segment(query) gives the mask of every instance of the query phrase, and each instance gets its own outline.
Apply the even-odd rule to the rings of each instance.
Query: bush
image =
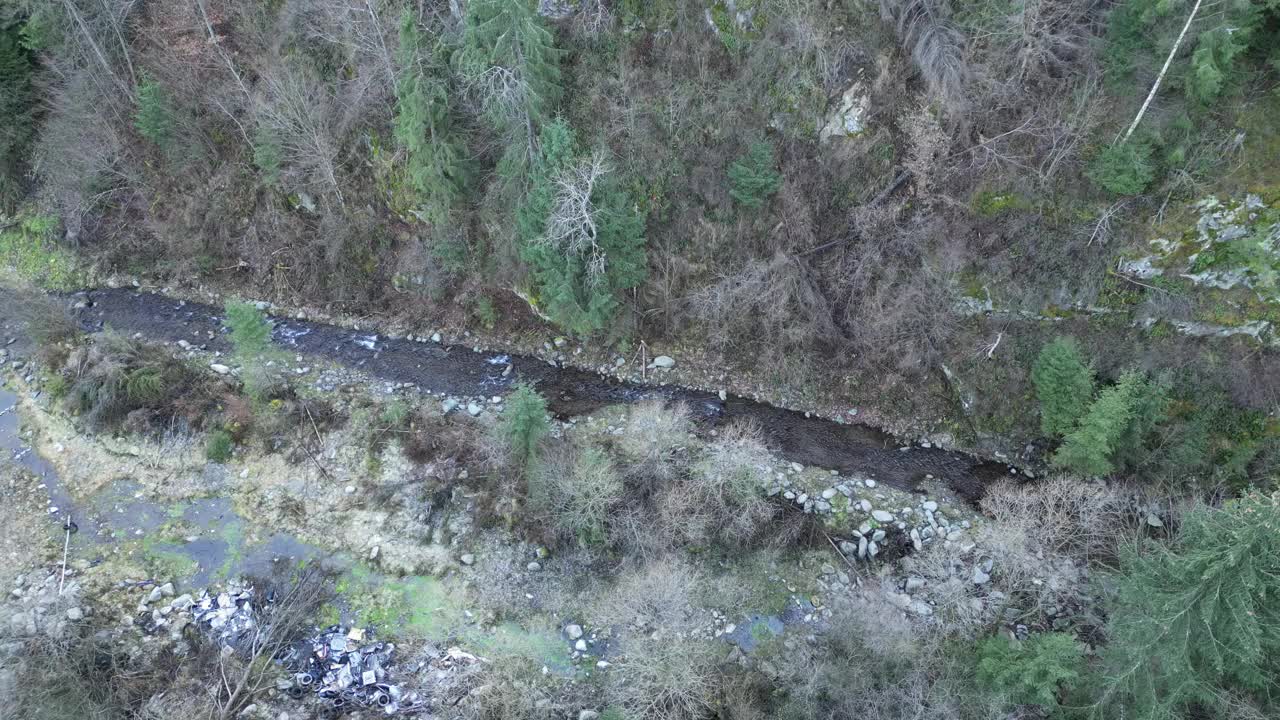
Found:
[[[234,441],[231,434],[224,429],[218,429],[210,434],[206,448],[206,456],[209,461],[217,463],[226,463],[233,457]]]
[[[1050,436],[1062,436],[1074,428],[1079,419],[1086,413],[1094,392],[1094,378],[1074,338],[1060,337],[1043,347],[1033,367],[1031,376],[1036,389],[1041,411],[1041,431]]]
[[[729,168],[730,194],[737,202],[750,208],[759,208],[781,188],[782,178],[775,168],[776,162],[772,145],[766,142],[755,142],[750,145],[748,152],[733,163]]]
[[[189,414],[186,419],[197,423],[205,416],[206,377],[157,348],[146,346],[110,332],[95,337],[93,342],[74,348],[67,356],[66,366],[71,372],[72,381],[67,394],[67,402],[74,412],[82,413],[89,425],[99,428],[116,426],[127,418],[136,430],[141,426],[162,427],[177,415],[181,405]]]
[[[1129,141],[1109,146],[1101,151],[1086,173],[1094,183],[1111,192],[1120,195],[1138,195],[1145,191],[1155,177],[1156,170],[1153,158],[1153,149],[1150,144],[1135,140]]]
[[[531,385],[520,383],[508,397],[498,426],[499,434],[505,442],[512,459],[527,472],[537,463],[540,442],[550,433],[550,425],[547,415],[546,401]]]
[[[1069,688],[1080,678],[1084,667],[1082,649],[1073,637],[1064,633],[1045,633],[1031,636],[1028,640],[1019,642],[998,634],[982,640],[977,649],[977,678],[984,686],[1003,695],[1015,704],[1036,705],[1049,709],[1057,707],[1059,695],[1064,687]]]
[[[1280,595],[1280,494],[1250,493],[1219,508],[1201,507],[1186,514],[1175,542],[1166,545],[1151,541],[1130,549],[1124,556],[1108,630],[1111,640],[1104,654],[1105,668],[1101,680],[1105,689],[1096,706],[1104,716],[1150,720],[1185,716],[1220,717],[1249,716],[1232,704],[1249,707],[1257,717],[1275,717],[1280,708],[1275,689],[1280,683],[1280,610],[1274,599]]]

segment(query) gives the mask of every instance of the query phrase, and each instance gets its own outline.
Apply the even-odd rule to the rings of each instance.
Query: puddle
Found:
[[[235,577],[273,576],[283,562],[289,568],[325,557],[328,553],[284,533],[265,533],[263,529],[249,524],[234,511],[232,501],[221,497],[187,500],[165,505],[147,498],[140,485],[127,479],[113,483],[87,500],[84,513],[99,527],[96,539],[100,544],[137,542],[147,560],[169,570],[174,579],[191,588],[199,588]],[[265,536],[260,542],[249,540]]]

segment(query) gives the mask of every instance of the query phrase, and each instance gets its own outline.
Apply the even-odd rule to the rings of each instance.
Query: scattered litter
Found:
[[[377,350],[377,335],[370,335],[362,337],[358,336],[353,338],[352,342],[369,350]]]
[[[510,356],[505,354],[491,357],[486,360],[487,363],[491,365],[508,365],[511,361]]]

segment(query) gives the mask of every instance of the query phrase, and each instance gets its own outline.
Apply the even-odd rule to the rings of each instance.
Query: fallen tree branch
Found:
[[[1148,109],[1169,69],[1173,60],[1179,49],[1202,4],[1202,0],[1197,0],[1169,54],[1151,89],[1139,111],[1124,135],[1122,141],[1127,141],[1134,132]]]

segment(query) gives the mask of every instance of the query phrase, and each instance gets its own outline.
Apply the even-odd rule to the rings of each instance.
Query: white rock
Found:
[[[570,640],[577,640],[583,636],[583,630],[581,626],[576,624],[570,624],[565,627],[565,633]]]
[[[983,585],[990,581],[990,575],[980,567],[976,567],[973,569],[972,580],[975,585]]]
[[[210,364],[210,369],[216,373],[221,375],[225,375],[230,373],[231,369],[229,366],[222,364],[216,363]]]
[[[825,500],[829,500],[833,498],[839,492],[834,488],[829,488],[822,491],[821,496]]]
[[[482,413],[483,409],[479,404],[473,402],[468,404],[467,410],[470,415],[474,417],[478,416]]]
[[[868,478],[863,481],[866,488],[876,488],[876,481],[872,479]]]
[[[470,566],[474,564],[475,560],[474,554],[469,553],[465,553],[460,556],[460,561],[463,565]]]
[[[668,369],[672,368],[676,365],[676,361],[669,356],[663,355],[655,357],[649,366],[652,369]]]
[[[912,599],[910,595],[891,592],[886,592],[885,596],[889,603],[898,608],[904,610],[911,605]]]
[[[922,508],[928,512],[936,512],[938,509],[938,503],[934,501],[930,500],[923,503]]]
[[[871,514],[874,520],[881,523],[887,523],[895,521],[895,516],[890,512],[882,510],[873,510]]]

